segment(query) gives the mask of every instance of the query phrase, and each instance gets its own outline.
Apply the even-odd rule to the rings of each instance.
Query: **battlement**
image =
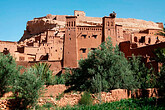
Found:
[[[87,14],[83,11],[74,10],[74,16],[76,16],[85,17],[86,15]]]

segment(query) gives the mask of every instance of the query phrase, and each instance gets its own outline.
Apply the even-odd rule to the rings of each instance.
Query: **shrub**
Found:
[[[92,52],[88,54],[88,58],[86,59],[81,59],[79,62],[79,68],[77,69],[72,69],[72,73],[71,75],[66,82],[66,86],[70,86],[69,90],[67,91],[72,90],[89,91],[93,93],[98,92],[99,89],[101,89],[101,91],[108,91],[111,89],[123,88],[126,89],[133,89],[137,88],[136,81],[132,73],[131,67],[126,58],[125,58],[123,53],[119,51],[118,47],[113,47],[111,42],[108,38],[106,44],[104,41],[96,50],[90,51]],[[100,83],[96,83],[96,79],[97,79],[95,75],[97,75],[98,74],[100,78],[101,77],[97,82],[101,82]],[[99,84],[100,86],[97,85]]]
[[[53,81],[53,77],[52,72],[50,69],[51,65],[50,65],[46,63],[37,63],[39,64],[34,64],[36,65],[32,66],[31,70],[32,68],[31,72],[32,70],[33,72],[34,73],[39,77],[45,82],[45,85],[50,86],[48,85],[52,85]]]
[[[18,93],[18,96],[16,96],[16,100],[18,100],[20,102],[18,108],[20,109],[33,108],[37,103],[38,98],[40,97],[41,93],[43,93],[44,83],[41,78],[36,76],[33,71],[32,72],[30,68],[28,71],[23,73],[23,74],[19,76],[19,81],[18,79],[17,85],[14,86],[15,91]]]
[[[155,74],[153,73],[155,72],[152,67],[152,64],[150,69],[146,67],[145,66],[145,65],[142,61],[142,57],[138,56],[139,57],[135,57],[133,54],[132,57],[133,58],[129,58],[129,62],[131,67],[131,69],[133,73],[132,73],[134,77],[135,81],[134,83],[135,83],[137,87],[142,89],[151,88],[155,87],[157,82],[156,79],[157,81],[156,77],[157,78]]]
[[[79,104],[82,105],[92,105],[93,101],[92,97],[91,97],[90,93],[85,91],[82,96],[80,100],[79,99]]]
[[[20,67],[16,67],[18,66],[16,65],[15,61],[11,55],[10,57],[10,54],[5,55],[1,53],[0,54],[0,97],[4,95],[3,94],[12,90],[13,89],[12,86],[15,85],[16,81],[17,83],[17,77],[18,79]]]
[[[165,65],[163,65],[160,71],[158,80],[159,84],[158,82],[158,86],[162,91],[163,89],[164,94],[163,94],[165,97]]]

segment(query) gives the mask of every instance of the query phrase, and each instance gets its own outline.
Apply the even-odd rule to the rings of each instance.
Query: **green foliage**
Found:
[[[32,68],[31,72],[32,70],[33,72],[34,73],[39,77],[45,82],[45,85],[49,86],[47,85],[52,85],[53,81],[52,71],[50,69],[51,65],[50,65],[46,63],[37,63],[39,64],[34,64],[36,65],[32,66],[31,70]]]
[[[68,74],[71,75],[69,73],[65,73],[67,74],[55,75],[53,78],[53,84],[52,82],[53,85],[58,84],[65,84]]]
[[[158,87],[162,90],[164,91],[164,93],[165,93],[165,65],[162,66],[161,70],[160,69],[159,78],[158,78],[159,83],[158,83]],[[165,94],[164,94],[165,95]]]
[[[88,58],[86,59],[81,59],[79,62],[79,67],[80,68],[71,70],[72,72],[72,74],[71,74],[66,82],[66,86],[70,86],[69,90],[67,91],[72,90],[89,91],[93,93],[100,91],[99,89],[101,89],[101,91],[108,91],[111,89],[123,88],[126,89],[134,89],[138,87],[135,79],[130,68],[131,67],[129,63],[122,52],[120,52],[117,46],[115,47],[113,47],[111,42],[110,39],[107,39],[107,42],[103,42],[96,50],[90,51],[92,52],[88,54]],[[98,77],[95,75],[97,75],[101,78],[96,78]],[[98,79],[100,81],[95,81]]]
[[[131,68],[133,76],[134,76],[135,82],[134,82],[138,88],[144,89],[148,88],[152,88],[156,86],[156,79],[157,81],[156,76],[156,74],[155,76],[154,71],[151,65],[151,68],[149,69],[146,67],[145,66],[143,62],[141,61],[142,59],[140,56],[136,57],[133,55],[132,54],[132,58],[129,59],[129,61]]]
[[[91,97],[90,93],[85,91],[82,96],[80,100],[79,99],[79,104],[82,105],[92,105],[93,101],[92,97]]]
[[[16,63],[15,62],[15,61],[12,56],[9,55],[11,54],[5,55],[1,53],[0,54],[0,97],[5,93],[11,91],[13,89],[12,86],[15,85],[16,81],[17,83],[17,79],[19,75],[19,73],[20,67],[17,67]]]
[[[163,63],[164,65],[165,61],[165,48],[157,48],[154,52],[156,56],[156,58],[155,58],[157,62]]]
[[[18,108],[21,109],[31,108],[31,107],[33,108],[37,103],[38,98],[40,97],[41,93],[43,93],[44,83],[40,77],[36,76],[37,75],[33,73],[35,72],[31,70],[33,69],[29,69],[28,71],[23,73],[23,74],[19,76],[19,79],[16,85],[13,87],[18,94],[16,97],[16,101],[17,100],[20,102]]]

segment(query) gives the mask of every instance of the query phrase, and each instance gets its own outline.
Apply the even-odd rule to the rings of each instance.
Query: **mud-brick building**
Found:
[[[102,23],[101,25],[97,24],[93,26],[93,25],[86,26],[81,24],[80,21],[79,17],[84,16],[83,11],[81,14],[79,10],[78,16],[76,16],[77,13],[75,15],[75,16],[66,16],[65,38],[64,43],[64,60],[63,58],[64,64],[64,68],[77,68],[78,66],[78,60],[80,60],[82,58],[86,58],[89,51],[96,49],[102,42],[106,40],[108,36],[110,36],[112,41],[113,45],[114,46],[120,42],[120,39],[124,39],[123,37],[123,33],[122,26],[120,25],[116,25],[115,22],[116,13],[111,13],[110,16],[102,18]]]

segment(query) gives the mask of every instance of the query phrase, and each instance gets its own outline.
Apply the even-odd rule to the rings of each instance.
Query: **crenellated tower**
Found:
[[[74,68],[78,67],[78,53],[77,46],[78,48],[77,43],[77,28],[76,30],[77,17],[75,16],[66,16],[66,21],[65,34],[64,49],[64,68]]]
[[[103,34],[102,41],[107,41],[105,40],[109,37],[111,37],[111,39],[113,46],[115,46],[117,42],[117,40],[115,28],[115,23],[116,13],[114,12],[109,15],[111,16],[106,17],[108,16],[106,16],[102,18],[103,22]]]

